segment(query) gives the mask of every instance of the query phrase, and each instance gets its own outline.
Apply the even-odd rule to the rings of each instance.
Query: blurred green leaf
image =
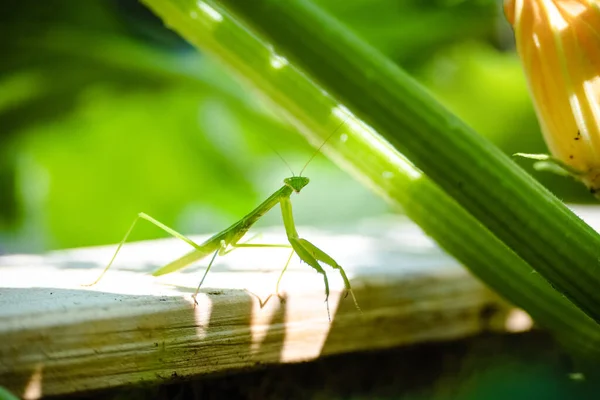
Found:
[[[295,168],[304,163],[312,150],[298,137],[282,134],[292,129],[220,67],[205,59],[135,0],[90,0],[80,4],[65,0],[50,0],[43,3],[26,0],[8,6],[0,17],[0,44],[4,55],[0,67],[0,251],[35,250],[116,242],[136,212],[146,211],[186,232],[214,231],[242,216],[289,173],[273,151],[278,151]],[[513,54],[498,52],[498,4],[492,1],[466,1],[362,0],[349,3],[322,0],[318,1],[377,47],[409,69],[444,102],[508,151],[544,152],[529,99],[515,77],[520,71]],[[314,179],[310,195],[300,199],[308,205],[297,209],[302,223],[341,224],[349,217],[374,215],[388,208],[329,163],[316,159],[309,169]],[[545,176],[540,178],[568,198],[575,189],[577,201],[591,197],[570,180]],[[133,238],[159,238],[163,233],[142,223]],[[308,206],[339,199],[348,207],[328,212],[326,208]],[[264,223],[278,223],[277,216],[269,216]],[[531,127],[531,134],[523,136],[522,127]]]

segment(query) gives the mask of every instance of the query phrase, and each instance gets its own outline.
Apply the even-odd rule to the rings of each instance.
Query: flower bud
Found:
[[[517,49],[521,59],[536,112],[547,145],[554,159],[576,172],[575,177],[587,185],[592,193],[600,193],[600,0],[505,0],[504,7],[507,18],[514,28]]]

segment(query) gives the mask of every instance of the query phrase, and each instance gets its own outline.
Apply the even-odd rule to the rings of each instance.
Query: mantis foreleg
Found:
[[[344,282],[345,287],[348,293],[350,293],[352,297],[357,310],[361,311],[353,292],[348,278],[343,268],[330,256],[313,244],[306,239],[300,238],[299,240],[304,247],[319,261],[321,261],[329,265],[333,268],[339,270],[341,276]]]
[[[326,301],[329,315],[329,306],[328,304],[329,290],[328,280],[325,272],[319,263],[320,261],[340,271],[346,290],[351,293],[356,307],[360,310],[346,274],[342,267],[329,255],[305,239],[299,237],[296,228],[292,211],[292,205],[289,196],[283,196],[279,199],[281,208],[283,221],[289,241],[293,248],[300,258],[300,259],[308,264],[324,277]]]
[[[317,271],[318,273],[323,275],[324,282],[325,288],[325,293],[326,297],[325,299],[327,310],[329,320],[331,320],[330,316],[330,312],[328,300],[330,291],[329,292],[329,288],[328,279],[326,273],[315,258],[312,255],[309,250],[302,245],[299,238],[289,237],[289,240],[294,250],[301,260],[305,262]]]

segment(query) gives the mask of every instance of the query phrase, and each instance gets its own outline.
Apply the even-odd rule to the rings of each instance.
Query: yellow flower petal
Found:
[[[569,166],[582,172],[579,177],[594,193],[600,190],[600,0],[505,0],[505,13],[514,29],[517,47],[523,66],[538,118],[548,147],[553,156]]]

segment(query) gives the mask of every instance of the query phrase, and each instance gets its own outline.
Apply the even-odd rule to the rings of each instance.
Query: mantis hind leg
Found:
[[[253,236],[249,239],[241,243],[237,243],[237,241],[232,241],[234,242],[229,243],[230,248],[225,247],[220,250],[220,255],[225,255],[237,249],[244,248],[291,248],[292,246],[288,244],[276,244],[254,243],[249,243],[257,237],[262,235],[258,234]]]
[[[97,279],[90,284],[84,285],[82,286],[92,286],[98,283],[103,277],[107,272],[114,262],[116,258],[122,247],[127,240],[137,223],[140,219],[144,219],[158,227],[176,238],[180,239],[191,245],[192,247],[197,248],[200,246],[194,242],[190,239],[167,226],[150,216],[142,212],[134,219],[134,220],[126,233],[124,237],[119,244],[109,263],[108,264]]]
[[[193,299],[195,304],[197,305],[198,303],[196,298],[203,283],[211,267],[215,260],[217,255],[220,254],[224,247],[225,247],[223,242],[222,241],[221,246],[221,247],[214,252],[212,257],[209,263],[197,288],[195,292],[192,296]]]
[[[355,306],[357,310],[361,311],[351,287],[349,280],[344,270],[333,258],[313,244],[307,240],[300,238],[299,241],[311,254],[314,258],[329,265],[333,268],[338,270],[344,282],[345,287],[347,291],[346,295],[350,293],[354,302]]]
[[[277,281],[276,286],[276,293],[279,298],[282,299],[282,297],[279,293],[279,286],[283,276],[287,269],[294,253],[296,252],[292,249],[285,265]]]
[[[196,297],[205,279],[215,260],[217,255],[223,256],[231,252],[236,249],[241,248],[248,248],[265,247],[276,248],[285,247],[289,248],[289,245],[269,244],[253,244],[247,243],[255,238],[261,235],[255,235],[243,243],[237,243],[237,240],[229,243],[230,249],[227,244],[223,239],[221,242],[220,248],[215,251],[209,263],[197,288],[193,296],[194,301],[197,305]],[[289,259],[287,263],[285,269],[289,263]],[[263,305],[267,303],[266,300]],[[291,254],[290,257],[291,260]]]
[[[291,244],[256,244],[248,243],[260,235],[258,234],[253,236],[249,239],[242,243],[233,242],[230,244],[231,248],[229,249],[223,250],[223,253],[218,253],[221,255],[227,254],[236,249],[243,248],[292,248]],[[284,267],[277,280],[275,293],[283,303],[284,299],[279,293],[279,286],[283,276],[287,269],[289,265],[293,255],[295,251],[292,249]],[[261,308],[265,306],[268,302],[272,296],[272,294],[267,297],[265,301],[261,303]]]
[[[296,252],[292,249],[285,265],[283,269],[278,278],[276,285],[275,293],[283,304],[286,301],[284,296],[280,295],[279,290],[279,286],[283,276],[287,269],[294,253]],[[269,301],[273,295],[274,294],[271,294],[261,303],[260,307],[263,308]]]

